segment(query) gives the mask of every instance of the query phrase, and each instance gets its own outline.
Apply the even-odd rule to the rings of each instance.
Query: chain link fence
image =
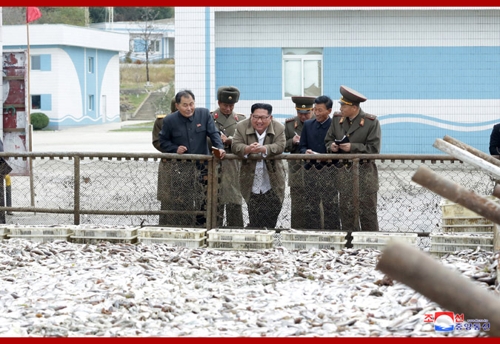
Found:
[[[78,153],[19,153],[0,153],[8,159],[32,159],[32,172],[30,176],[11,176],[12,205],[0,209],[14,213],[5,217],[8,224],[90,224],[156,226],[160,225],[183,227],[239,227],[256,228],[255,224],[275,222],[275,228],[284,228],[334,230],[360,230],[359,221],[376,215],[379,231],[430,233],[440,230],[441,221],[440,196],[410,180],[420,165],[426,165],[445,178],[483,195],[491,195],[495,182],[481,170],[448,156],[380,155],[374,160],[367,160],[362,156],[315,155],[312,161],[308,155],[282,155],[272,159],[262,160],[269,177],[261,184],[254,167],[242,166],[248,164],[257,164],[257,160],[250,159],[241,161],[235,155],[228,155],[226,163],[232,162],[242,171],[231,178],[224,178],[224,172],[232,170],[208,156],[163,154],[123,154],[97,153],[91,156]],[[370,172],[375,166],[378,171],[378,182]],[[255,185],[268,192],[253,194]],[[371,206],[370,195],[376,195],[376,207]],[[243,196],[230,194],[233,189],[241,190]],[[241,212],[242,223],[234,215]]]

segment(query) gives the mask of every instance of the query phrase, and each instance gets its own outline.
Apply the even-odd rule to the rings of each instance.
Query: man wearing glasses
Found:
[[[256,103],[252,105],[250,118],[238,123],[235,132],[231,149],[233,153],[243,158],[240,174],[240,180],[241,192],[248,206],[249,217],[250,221],[248,228],[275,228],[284,198],[286,174],[282,160],[247,160],[248,156],[261,158],[272,157],[283,153],[286,142],[284,130],[284,126],[272,118],[272,105],[264,103]]]

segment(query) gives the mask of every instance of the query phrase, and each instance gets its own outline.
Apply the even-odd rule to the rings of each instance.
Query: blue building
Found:
[[[261,7],[175,7],[176,25],[176,91],[186,88],[193,90],[198,105],[212,109],[216,108],[216,89],[223,85],[236,85],[242,92],[234,110],[248,114],[252,103],[264,101],[273,105],[275,118],[283,121],[295,113],[291,95],[317,95],[325,94],[336,100],[340,97],[339,90],[340,84],[352,87],[368,97],[368,102],[361,104],[364,111],[378,116],[382,127],[382,154],[437,154],[442,152],[432,147],[435,139],[447,135],[488,153],[489,135],[494,124],[500,121],[500,8],[423,8]]]

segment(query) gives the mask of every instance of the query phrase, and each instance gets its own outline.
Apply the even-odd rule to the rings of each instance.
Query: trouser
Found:
[[[301,186],[290,186],[291,206],[291,227],[295,229],[304,229],[309,228],[309,224],[307,222],[307,212],[305,208],[308,201],[305,196],[306,188]]]
[[[272,189],[262,194],[257,194],[251,193],[248,205],[248,209],[250,221],[248,228],[266,228],[271,229],[275,228],[280,211],[281,213],[282,202]]]
[[[378,179],[376,165],[371,163],[360,165],[360,181],[358,198],[359,200],[359,222],[356,222],[355,210],[357,205],[354,204],[353,193],[353,171],[345,167],[338,169],[336,179],[340,197],[340,216],[342,224],[342,231],[379,231],[377,212]]]
[[[306,176],[305,180],[306,188],[306,198],[307,200],[305,208],[307,215],[305,220],[308,224],[308,229],[340,230],[339,203],[339,194],[334,182],[334,176],[331,169],[335,167],[325,167],[317,171],[314,167],[310,170],[306,171]],[[321,209],[323,212],[323,217],[321,214]]]
[[[242,205],[238,204],[229,203],[225,204],[219,204],[218,208],[217,221],[217,227],[223,227],[224,209],[226,213],[226,225],[229,227],[238,227],[243,228],[243,218]]]

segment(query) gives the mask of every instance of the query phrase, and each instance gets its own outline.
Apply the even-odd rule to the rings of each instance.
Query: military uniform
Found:
[[[346,164],[340,163],[336,172],[336,184],[340,193],[340,214],[343,231],[359,230],[364,231],[378,231],[377,204],[377,194],[379,187],[377,166],[373,160],[366,162],[360,162],[359,171],[359,224],[355,222],[353,198],[353,177],[352,164]],[[338,113],[333,117],[331,126],[328,131],[325,140],[327,152],[332,153],[331,146],[336,140],[341,140],[345,135],[349,140],[351,147],[350,154],[380,154],[381,140],[381,131],[380,124],[376,116],[366,113],[359,107],[359,114],[351,121]],[[340,102],[349,105],[358,105],[366,100],[364,96],[349,88],[341,86],[340,91],[342,95]],[[340,149],[338,153],[343,153]]]
[[[308,227],[305,205],[308,203],[305,196],[304,181],[304,172],[301,160],[288,160],[288,183],[290,187],[291,205],[291,227],[297,229],[303,229]],[[285,152],[288,152],[292,154],[299,154],[300,152],[299,143],[295,144],[293,142],[293,137],[296,135],[300,136],[304,125],[297,114],[297,116],[290,118],[285,121],[285,133],[286,141]],[[292,101],[296,104],[296,111],[303,113],[307,113],[312,111],[315,97],[300,97],[292,97]]]
[[[220,161],[219,182],[219,198],[218,203],[217,226],[221,227],[223,225],[224,211],[226,212],[227,226],[232,227],[243,227],[242,195],[240,190],[239,175],[241,164],[240,160],[231,160],[225,159]],[[219,107],[215,111],[211,112],[217,129],[231,140],[229,144],[224,144],[224,149],[229,152],[231,151],[231,145],[237,123],[245,119],[245,115],[234,112],[227,116],[222,113]],[[219,102],[229,104],[235,104],[239,99],[239,90],[235,87],[220,87],[217,96]]]

